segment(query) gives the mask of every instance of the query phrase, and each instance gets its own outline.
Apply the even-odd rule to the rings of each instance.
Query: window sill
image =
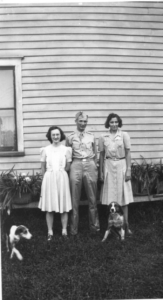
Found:
[[[25,152],[20,152],[14,151],[16,152],[0,152],[0,157],[14,157],[21,156],[25,156]]]

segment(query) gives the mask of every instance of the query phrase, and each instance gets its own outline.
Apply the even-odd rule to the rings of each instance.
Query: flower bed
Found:
[[[33,175],[29,175],[25,173],[17,173],[13,167],[10,171],[2,172],[0,175],[0,202],[3,208],[10,203],[18,205],[27,204],[39,201],[42,179],[42,175],[39,173],[34,174],[33,170]],[[133,192],[134,197],[148,196],[151,201],[151,194],[154,197],[158,197],[159,195],[163,195],[163,165],[161,159],[159,164],[155,164],[152,162],[147,162],[142,156],[142,163],[138,163],[136,160],[132,163],[131,168],[131,180]],[[87,199],[86,194],[83,188],[81,197],[83,201]],[[101,184],[102,183],[98,182],[98,200],[100,195]]]
[[[41,174],[37,173],[35,174],[37,175],[29,175],[25,173],[18,173],[12,168],[11,170],[4,172],[1,173],[0,178],[0,201],[3,208],[7,205],[14,204],[27,204],[33,201],[34,200],[39,198],[41,187],[42,178]]]
[[[134,161],[131,166],[131,180],[133,192],[134,196],[147,195],[149,196],[163,193],[163,166],[162,161],[161,159],[159,164],[154,164],[153,162],[149,162],[149,164],[142,156],[142,163],[137,163],[139,162]]]

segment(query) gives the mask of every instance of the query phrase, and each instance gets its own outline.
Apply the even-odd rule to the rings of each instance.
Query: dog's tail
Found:
[[[13,246],[11,254],[10,259],[12,259],[15,253],[16,257],[20,260],[23,260],[23,258],[19,251],[14,247]]]

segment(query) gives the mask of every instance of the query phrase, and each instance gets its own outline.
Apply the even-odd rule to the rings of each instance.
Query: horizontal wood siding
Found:
[[[123,128],[131,135],[132,149],[132,159],[140,160],[142,156],[147,159],[158,162],[163,156],[163,18],[163,2],[132,2],[120,2],[57,4],[0,4],[0,56],[24,56],[22,64],[23,116],[25,153],[24,157],[0,157],[0,170],[6,170],[15,165],[15,169],[31,173],[40,171],[39,152],[40,148],[48,144],[45,136],[49,126],[55,124],[60,126],[67,134],[75,129],[74,117],[77,111],[84,110],[89,116],[89,122],[88,129],[94,132],[98,144],[98,137],[105,132],[104,123],[107,116],[110,112],[118,113],[123,119]]]

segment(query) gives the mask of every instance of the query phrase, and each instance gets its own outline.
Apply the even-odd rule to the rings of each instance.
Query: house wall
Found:
[[[140,154],[145,158],[159,161],[163,156],[163,90],[162,86],[163,80],[163,2],[116,2],[100,3],[46,4],[0,4],[0,57],[13,56],[23,56],[22,65],[23,120],[25,157],[0,157],[0,170],[10,169],[15,164],[15,169],[30,172],[40,170],[39,149],[48,144],[45,135],[49,126],[55,124],[60,126],[67,134],[75,129],[74,117],[77,111],[84,110],[89,116],[88,130],[93,131],[97,139],[101,134],[105,132],[104,123],[107,116],[110,112],[118,113],[123,119],[123,130],[130,134],[132,146],[132,159],[140,160]]]

